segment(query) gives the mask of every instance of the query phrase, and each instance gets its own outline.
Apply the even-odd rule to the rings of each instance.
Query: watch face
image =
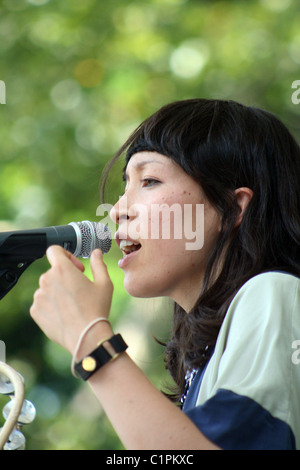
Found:
[[[90,372],[94,371],[96,369],[97,363],[95,359],[93,357],[89,356],[85,358],[84,358],[82,362],[82,367],[85,371]]]
[[[91,355],[85,357],[82,362],[76,365],[75,369],[80,376],[83,380],[87,380],[93,373],[105,364],[110,361],[115,359],[123,352],[127,349],[127,345],[119,333],[108,340],[111,344],[115,350],[116,354],[112,357],[105,349],[101,343],[96,350],[91,353]]]

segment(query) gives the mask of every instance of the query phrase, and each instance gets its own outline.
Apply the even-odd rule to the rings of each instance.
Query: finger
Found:
[[[91,268],[95,284],[96,283],[103,283],[104,280],[109,279],[110,279],[108,273],[107,267],[103,260],[103,254],[101,250],[97,249],[92,252],[91,259]]]
[[[84,272],[85,268],[81,261],[76,258],[72,253],[66,250],[62,247],[57,245],[52,245],[47,249],[46,254],[49,262],[51,266],[52,266],[56,265],[60,263],[64,263],[67,261],[71,261],[73,265],[81,271]]]
[[[66,255],[69,259],[75,266],[77,268],[84,273],[85,267],[81,261],[77,258],[70,252],[67,251]]]
[[[66,253],[67,253],[65,249],[60,246],[56,245],[52,245],[47,249],[46,254],[47,258],[51,266],[53,266],[59,263],[60,262],[64,262],[68,259]]]

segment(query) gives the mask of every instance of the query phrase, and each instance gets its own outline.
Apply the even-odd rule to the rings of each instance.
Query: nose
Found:
[[[128,210],[128,203],[127,198],[124,194],[123,196],[119,198],[118,202],[113,206],[110,212],[110,216],[114,223],[120,225],[121,221],[126,221],[129,219]]]

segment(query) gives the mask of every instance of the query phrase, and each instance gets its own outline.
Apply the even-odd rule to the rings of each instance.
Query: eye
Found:
[[[143,186],[144,187],[150,187],[156,184],[160,183],[161,182],[157,180],[152,178],[145,178],[142,180]]]

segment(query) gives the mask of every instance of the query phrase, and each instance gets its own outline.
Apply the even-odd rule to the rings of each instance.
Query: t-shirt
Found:
[[[288,273],[276,272],[268,272],[253,277],[242,286],[231,302],[221,327],[213,354],[203,370],[198,370],[192,382],[183,405],[183,410],[207,438],[224,449],[233,450],[243,449],[248,450],[300,449],[300,279]]]

